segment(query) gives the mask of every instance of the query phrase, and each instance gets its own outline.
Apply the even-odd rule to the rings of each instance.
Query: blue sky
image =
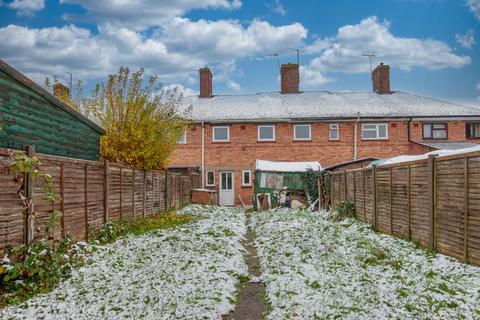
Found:
[[[375,63],[383,62],[391,65],[392,89],[471,103],[480,103],[480,0],[302,1],[272,0],[267,2],[239,0],[147,0],[143,1],[127,0],[3,0],[0,9],[0,57],[38,82],[54,73],[64,79],[68,71],[85,83],[87,89],[123,64],[132,68],[144,67],[151,74],[158,74],[163,84],[170,87],[179,86],[189,93],[198,91],[197,69],[205,64],[211,66],[214,73],[214,94],[232,94],[279,90],[277,61],[267,54],[278,53],[281,64],[296,61],[295,52],[289,48],[301,48],[301,90],[361,91],[370,90],[369,62],[361,53],[376,53]]]

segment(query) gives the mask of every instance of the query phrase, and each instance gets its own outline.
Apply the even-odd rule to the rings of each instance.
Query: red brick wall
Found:
[[[226,143],[212,142],[212,129],[210,124],[205,124],[205,170],[215,170],[215,182],[218,189],[219,170],[233,170],[235,177],[235,194],[241,196],[243,201],[247,204],[252,204],[253,187],[242,187],[241,182],[242,170],[252,170],[252,179],[256,159],[279,161],[319,161],[324,167],[341,162],[352,160],[354,155],[353,141],[354,131],[354,122],[339,122],[340,134],[340,139],[336,141],[329,141],[329,123],[312,123],[312,141],[293,141],[293,123],[276,123],[275,128],[276,142],[257,142],[257,124],[230,124],[230,141]],[[388,122],[388,140],[361,140],[361,123],[358,124],[357,143],[357,158],[373,157],[382,158],[405,154],[418,154],[429,152],[430,148],[408,142],[408,125],[407,121]],[[187,131],[187,144],[178,146],[171,159],[171,165],[180,166],[201,166],[201,134],[202,130],[200,124],[192,124]],[[460,121],[448,122],[448,134],[450,140],[465,140],[465,124]],[[422,133],[421,122],[411,122],[411,140],[422,140]],[[237,195],[234,200],[239,203]]]

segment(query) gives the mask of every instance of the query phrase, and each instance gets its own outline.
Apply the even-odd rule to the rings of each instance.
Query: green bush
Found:
[[[347,201],[342,201],[338,207],[337,208],[334,215],[332,217],[333,220],[339,220],[347,218],[355,218],[356,216],[355,208],[353,204],[351,202]]]

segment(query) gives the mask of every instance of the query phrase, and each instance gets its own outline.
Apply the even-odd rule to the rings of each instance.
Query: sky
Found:
[[[369,91],[371,87],[369,59],[362,54],[375,54],[373,66],[382,62],[391,66],[391,90],[403,91],[470,104],[480,104],[480,0],[342,0],[336,1],[316,0],[270,0],[266,1],[224,0],[0,0],[0,57],[41,85],[46,76],[56,75],[65,83],[72,72],[74,81],[81,80],[87,90],[123,65],[133,70],[143,67],[148,75],[157,75],[164,88],[178,87],[188,95],[198,93],[198,68],[205,66],[211,67],[214,77],[214,94],[234,94],[279,91],[279,63],[297,62],[296,49],[300,50],[300,90]]]

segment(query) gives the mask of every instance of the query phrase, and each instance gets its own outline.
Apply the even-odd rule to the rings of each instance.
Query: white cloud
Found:
[[[173,83],[163,86],[161,89],[164,94],[168,94],[174,92],[183,94],[183,96],[190,96],[197,95],[200,93],[199,92],[190,88],[186,87],[181,84],[177,83]]]
[[[305,68],[310,71],[321,72],[331,71],[349,73],[370,72],[368,60],[361,54],[374,52],[377,56],[377,60],[390,64],[394,67],[404,70],[409,70],[415,67],[421,67],[431,70],[435,70],[447,68],[460,68],[471,62],[471,57],[456,55],[449,46],[444,42],[432,39],[424,39],[401,37],[397,37],[390,32],[390,24],[386,21],[381,22],[375,17],[369,17],[354,25],[346,25],[340,28],[334,37],[318,40],[318,44],[307,48],[310,52],[319,50],[319,56],[314,58]]]
[[[30,16],[34,14],[34,13],[43,9],[44,9],[45,5],[45,0],[15,0],[6,5],[9,8],[17,11],[17,15],[22,16]]]
[[[68,25],[61,28],[54,27],[37,29],[13,25],[0,28],[0,56],[38,82],[42,82],[45,76],[55,74],[63,74],[67,71],[72,72],[77,79],[87,80],[102,77],[109,73],[115,72],[120,65],[132,68],[144,67],[147,73],[160,75],[160,81],[167,82],[186,81],[191,84],[196,83],[196,70],[201,66],[214,64],[215,81],[223,82],[233,90],[240,90],[239,85],[231,79],[231,75],[240,73],[235,67],[235,59],[246,58],[268,52],[284,50],[286,47],[298,45],[306,38],[308,31],[299,23],[283,26],[273,26],[267,22],[256,20],[245,26],[236,21],[208,21],[204,20],[194,21],[177,17],[148,36],[143,33],[123,27],[119,28],[110,24],[104,24],[98,27],[98,34],[94,35],[86,29]]]
[[[480,22],[480,0],[466,0],[466,2],[472,12]]]
[[[329,78],[324,75],[321,71],[315,70],[312,68],[301,66],[300,69],[300,78],[301,86],[304,87],[314,87],[322,85],[336,80]]]
[[[188,12],[195,9],[207,9],[211,8],[222,9],[235,9],[240,8],[242,4],[240,0],[165,0],[161,1],[155,0],[145,0],[143,1],[133,0],[60,0],[61,3],[75,4],[79,5],[87,10],[86,16],[70,15],[63,15],[67,21],[83,20],[87,19],[102,24],[106,22],[112,25],[119,26],[124,26],[136,30],[140,30],[148,28],[152,26],[158,26],[175,17],[182,16]]]
[[[474,35],[474,31],[473,29],[469,29],[464,35],[456,34],[455,37],[456,41],[463,47],[469,49],[471,49],[476,42],[475,41]]]
[[[267,7],[273,12],[279,15],[283,16],[287,14],[287,12],[284,7],[280,0],[275,0],[271,3],[267,3]]]

